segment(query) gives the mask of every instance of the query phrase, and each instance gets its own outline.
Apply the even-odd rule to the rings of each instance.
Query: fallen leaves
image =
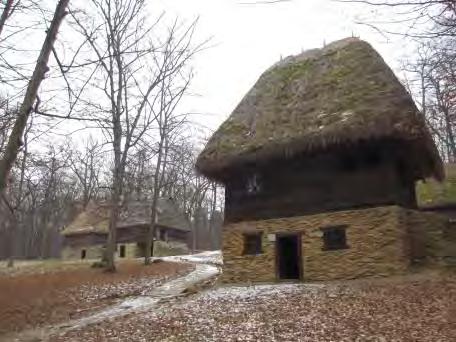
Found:
[[[108,321],[60,336],[54,336],[53,341],[203,341],[348,341],[352,342],[421,341],[444,342],[456,340],[456,318],[454,312],[456,305],[456,277],[452,275],[433,275],[419,278],[409,277],[393,281],[354,281],[337,284],[285,284],[242,287],[219,288],[190,297],[181,301],[164,305],[158,311],[130,315],[119,320]]]
[[[144,266],[138,261],[134,260],[120,263],[116,273],[106,273],[99,269],[90,268],[88,264],[83,264],[70,270],[65,269],[57,271],[51,267],[49,272],[42,272],[34,273],[30,270],[25,273],[0,277],[0,335],[9,332],[18,331],[38,326],[47,325],[86,315],[90,312],[101,309],[112,303],[118,298],[136,295],[145,295],[158,285],[169,279],[188,273],[194,268],[188,264],[167,262],[155,263],[149,266]]]

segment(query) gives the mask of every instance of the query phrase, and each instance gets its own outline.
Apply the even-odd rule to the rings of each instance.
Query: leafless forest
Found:
[[[61,242],[58,232],[91,201],[109,201],[112,206],[107,260],[110,268],[115,269],[113,258],[116,223],[122,203],[131,198],[150,202],[152,219],[155,215],[158,196],[172,197],[184,212],[195,232],[194,248],[217,248],[219,238],[211,229],[214,218],[220,219],[223,194],[217,186],[196,174],[193,168],[195,157],[206,132],[196,124],[191,115],[180,110],[180,102],[188,95],[193,74],[192,58],[205,48],[206,42],[193,39],[198,21],[185,22],[162,13],[150,14],[143,0],[48,1],[43,3],[30,0],[4,1],[0,23],[1,112],[0,117],[0,186],[2,206],[1,213],[0,256],[4,258],[46,258],[59,256]],[[150,238],[154,230],[154,220],[150,219]]]

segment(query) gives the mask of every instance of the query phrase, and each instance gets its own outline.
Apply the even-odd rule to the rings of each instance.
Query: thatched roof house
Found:
[[[65,227],[62,233],[65,236],[92,233],[107,234],[108,230],[109,222],[110,207],[109,203],[89,203],[85,211],[81,212],[69,226]],[[160,198],[158,202],[157,211],[157,226],[166,227],[185,232],[190,232],[188,221],[183,214],[172,200],[168,198]],[[118,225],[118,229],[123,229],[135,226],[145,226],[150,224],[150,203],[147,201],[129,201],[123,205]]]
[[[63,229],[62,234],[64,238],[64,248],[61,255],[65,259],[83,259],[88,258],[92,259],[101,258],[107,241],[109,222],[110,204],[103,203],[90,203],[84,211],[80,213],[72,223]],[[146,236],[150,222],[150,214],[151,210],[149,201],[128,201],[122,206],[116,234],[117,247],[119,258],[144,256]],[[188,221],[171,198],[160,198],[158,203],[155,236],[154,237],[157,242],[153,253],[157,253],[157,248],[164,254],[187,253],[190,240],[190,230]]]
[[[430,176],[442,179],[443,173],[441,161],[432,139],[425,126],[423,119],[410,96],[378,53],[367,43],[356,38],[347,38],[330,44],[323,48],[306,51],[299,55],[288,57],[269,68],[259,79],[238,105],[230,116],[213,135],[196,162],[197,169],[206,176],[217,179],[223,178],[226,171],[246,163],[262,161],[283,156],[292,156],[299,153],[312,153],[338,146],[361,144],[367,140],[385,139],[398,141],[409,147],[412,155],[414,167],[419,178]]]
[[[225,185],[225,210],[223,235],[224,282],[268,281],[293,279],[308,280],[349,279],[371,276],[382,276],[406,272],[412,260],[431,260],[435,254],[428,247],[431,235],[441,239],[447,219],[417,210],[416,181],[430,177],[440,180],[445,176],[442,163],[432,138],[410,95],[381,57],[368,43],[355,38],[348,38],[330,44],[321,49],[310,50],[280,61],[264,72],[228,118],[213,135],[198,158],[196,166],[201,173]]]

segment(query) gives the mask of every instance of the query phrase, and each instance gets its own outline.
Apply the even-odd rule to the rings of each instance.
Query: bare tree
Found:
[[[83,208],[86,208],[87,204],[95,197],[98,190],[100,173],[103,164],[101,159],[102,153],[101,146],[91,138],[89,138],[84,145],[83,151],[78,151],[77,149],[73,148],[68,151],[70,155],[69,158],[69,162],[70,168],[77,178],[82,188],[82,198]]]
[[[66,10],[69,0],[59,0],[56,7],[52,21],[49,28],[34,70],[33,74],[30,79],[22,102],[20,106],[13,126],[6,145],[4,153],[0,162],[0,194],[4,193],[7,184],[7,180],[18,154],[19,150],[22,145],[22,137],[30,114],[37,98],[39,88],[43,79],[48,69],[48,63],[50,55],[52,52],[59,28],[66,14]]]
[[[7,251],[8,261],[7,267],[13,267],[16,250],[16,237],[19,226],[22,219],[24,194],[24,184],[28,153],[28,134],[32,126],[32,122],[30,122],[24,133],[24,142],[22,150],[22,157],[19,163],[19,181],[17,185],[17,189],[10,188],[5,194],[3,200],[9,214],[9,219],[7,223],[8,227],[7,231],[8,233],[8,244],[9,250]]]
[[[2,33],[5,26],[6,22],[11,15],[17,5],[18,5],[19,1],[11,0],[6,0],[5,4],[1,13],[0,20],[0,38],[2,37]]]
[[[154,244],[154,239],[156,227],[157,207],[160,192],[163,186],[167,166],[169,149],[172,138],[186,122],[186,115],[177,115],[176,108],[182,98],[187,91],[190,80],[190,78],[182,80],[182,67],[167,73],[167,77],[163,78],[160,83],[159,94],[159,106],[156,114],[158,130],[157,157],[152,184],[151,220],[146,238],[145,263],[146,265],[150,264],[150,257],[153,256]],[[180,58],[179,55],[175,56],[170,55],[167,59],[171,61],[175,58]],[[166,68],[174,68],[175,62],[171,62]],[[166,54],[172,54],[172,51],[167,50]]]
[[[442,156],[445,160],[453,162],[456,160],[455,122],[456,118],[456,105],[454,101],[456,94],[456,76],[455,72],[456,62],[456,55],[452,47],[442,43],[441,41],[437,42],[421,41],[413,57],[405,63],[403,68],[408,74],[406,84],[410,92],[415,95],[415,98],[438,145]]]
[[[375,9],[375,18],[367,18],[359,24],[366,25],[386,37],[395,36],[400,36],[411,46],[416,46],[416,50],[403,65],[403,69],[406,73],[406,85],[418,104],[438,146],[442,157],[448,161],[456,161],[456,155],[455,107],[454,100],[456,87],[455,82],[455,74],[456,48],[455,44],[456,28],[456,0],[335,0],[339,2],[362,4]]]
[[[399,35],[411,38],[422,39],[433,39],[441,37],[454,37],[456,33],[456,2],[453,0],[333,0],[337,2],[359,4],[366,5],[375,9],[377,18],[361,22],[359,24],[366,25],[383,34]],[[386,13],[389,19],[384,20],[377,17],[383,13],[382,12]]]
[[[116,246],[116,227],[123,199],[126,168],[130,152],[141,145],[149,136],[148,130],[157,119],[156,108],[160,99],[160,86],[164,80],[181,71],[195,51],[189,49],[194,28],[193,24],[181,31],[177,23],[169,30],[164,40],[154,41],[151,34],[157,24],[148,25],[145,0],[91,0],[92,7],[83,18],[76,12],[72,16],[79,32],[84,36],[95,57],[86,63],[96,63],[98,68],[96,78],[100,82],[91,84],[93,92],[99,95],[96,102],[92,100],[86,102],[97,115],[107,141],[112,147],[113,160],[111,190],[111,209],[108,239],[106,252],[107,270],[115,271],[114,257]]]

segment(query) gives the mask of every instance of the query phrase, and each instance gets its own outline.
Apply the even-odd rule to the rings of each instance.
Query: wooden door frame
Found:
[[[290,281],[295,279],[280,279],[279,260],[278,245],[278,241],[280,237],[285,237],[294,236],[297,238],[298,246],[297,250],[298,266],[299,278],[295,280],[303,281],[303,269],[302,246],[302,232],[282,232],[278,233],[275,233],[275,252],[274,250],[275,256],[275,268],[276,280],[280,282],[285,282]]]

